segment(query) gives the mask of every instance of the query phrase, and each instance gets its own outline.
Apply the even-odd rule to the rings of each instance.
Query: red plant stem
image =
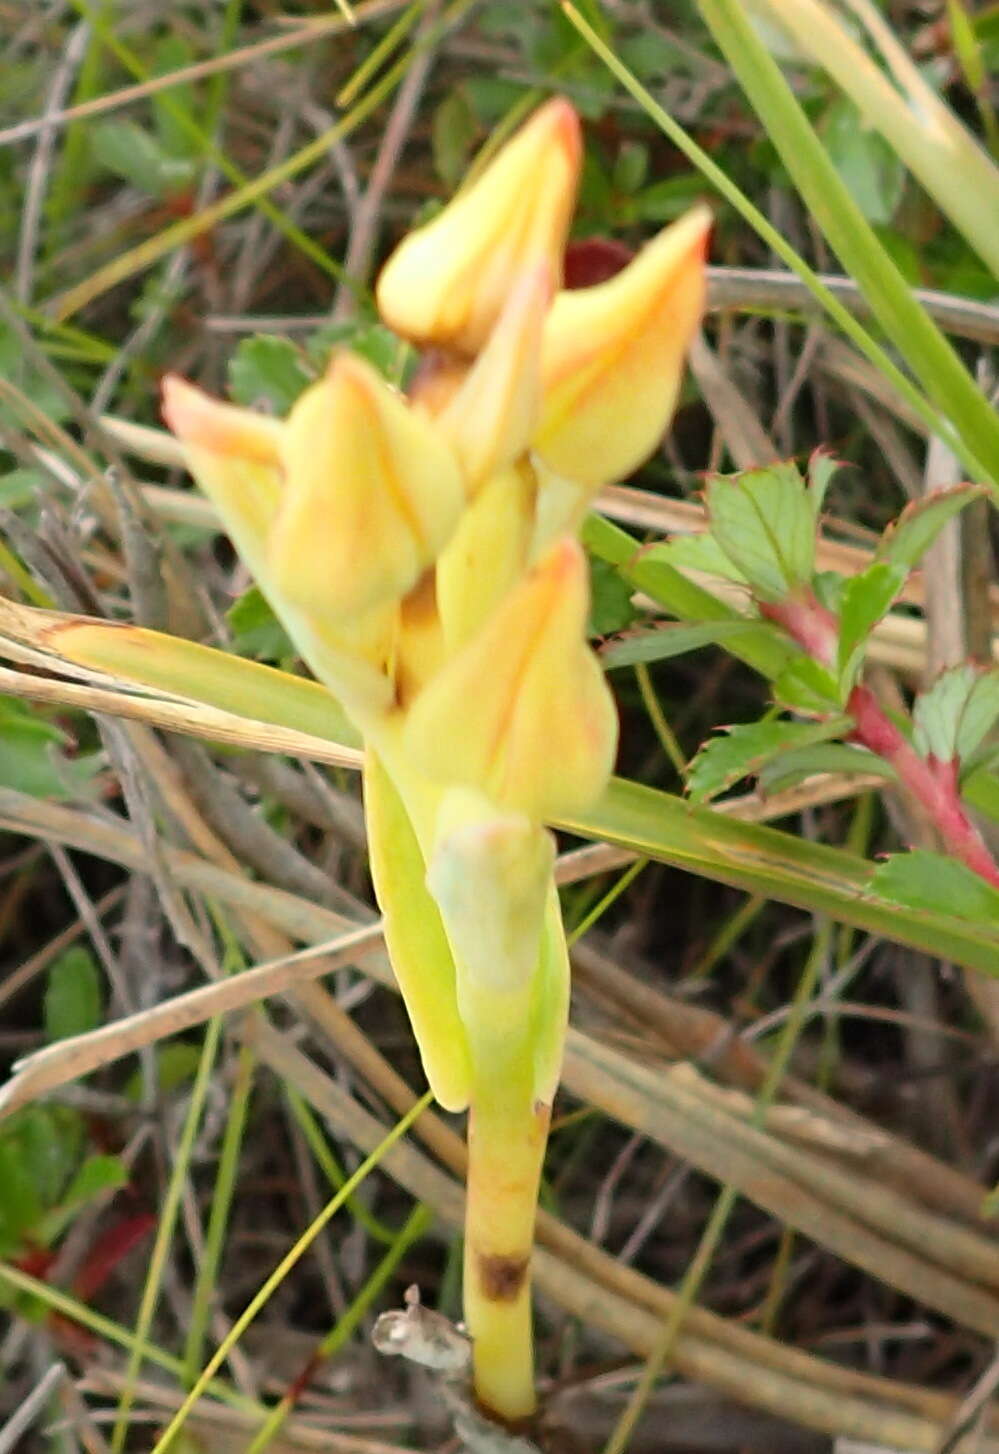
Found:
[[[979,832],[969,817],[959,797],[956,762],[921,757],[886,714],[869,687],[860,684],[852,690],[846,706],[856,725],[848,739],[867,748],[895,768],[902,785],[927,811],[948,851],[995,887],[999,889],[999,870]]]
[[[918,801],[933,822],[947,851],[993,886],[999,889],[999,868],[959,798],[957,762],[921,757],[884,711],[870,687],[859,683],[851,692],[846,706],[856,725],[846,740],[863,746],[894,767],[902,787]],[[834,667],[839,629],[836,619],[810,592],[778,603],[760,603],[761,614],[782,627],[806,652],[826,668]]]

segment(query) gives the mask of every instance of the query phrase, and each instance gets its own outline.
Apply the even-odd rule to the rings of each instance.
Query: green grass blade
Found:
[[[848,207],[871,242],[881,270],[894,279],[893,301],[907,320],[915,313],[922,321],[917,327],[920,340],[927,331],[932,339],[931,351],[941,354],[948,363],[947,374],[974,420],[973,439],[969,441],[952,410],[936,402],[936,391],[921,392],[859,322],[845,308],[781,234],[716,163],[656,101],[567,0],[562,0],[562,10],[600,58],[656,124],[751,226],[781,260],[799,276],[839,328],[878,369],[926,423],[930,431],[944,439],[974,478],[999,480],[999,423],[946,341],[916,301],[846,194]],[[841,194],[846,191],[803,115],[798,113],[807,138],[821,157],[824,174],[829,171]],[[886,328],[918,374],[917,362],[902,338],[901,342]],[[869,298],[871,309],[885,327],[878,293],[879,307]],[[981,435],[987,447],[982,450],[977,436]],[[850,267],[849,257],[840,256],[845,266]],[[783,87],[783,79],[776,70],[777,79]],[[798,106],[788,91],[791,105]],[[796,169],[787,164],[793,177]]]
[[[934,403],[959,435],[965,456],[970,452],[980,461],[986,477],[999,488],[999,422],[991,405],[965,369],[957,354],[920,304],[853,199],[780,70],[749,22],[744,6],[736,0],[699,0],[700,11],[754,108],[802,198],[842,265],[858,284],[888,338],[895,344]]]
[[[818,844],[769,827],[746,823],[710,809],[695,808],[677,796],[615,778],[594,808],[555,825],[583,837],[606,841],[696,874],[814,912],[826,913],[839,921],[968,967],[999,977],[999,925],[970,923],[939,913],[911,910],[875,896],[870,888],[874,864],[845,850]]]

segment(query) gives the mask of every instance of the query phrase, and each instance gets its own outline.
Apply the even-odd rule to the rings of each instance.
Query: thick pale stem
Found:
[[[530,1417],[535,1409],[530,1270],[538,1190],[551,1108],[534,1102],[532,1058],[491,1037],[486,1057],[474,1052],[476,1071],[469,1130],[469,1155],[464,1278],[465,1317],[473,1342],[475,1393],[485,1410],[511,1423]]]

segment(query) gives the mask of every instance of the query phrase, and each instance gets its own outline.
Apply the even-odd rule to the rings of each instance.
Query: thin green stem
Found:
[[[687,768],[686,759],[679,742],[664,713],[652,683],[647,663],[637,663],[635,667],[635,675],[643,703],[663,750],[675,769],[681,782],[685,779]]]

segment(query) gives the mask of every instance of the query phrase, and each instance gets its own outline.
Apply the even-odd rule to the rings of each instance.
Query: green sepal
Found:
[[[447,1110],[460,1111],[468,1105],[471,1088],[470,1056],[467,1036],[458,1011],[455,965],[437,906],[425,885],[426,863],[411,820],[398,791],[379,758],[369,748],[364,764],[364,793],[372,880],[385,923],[385,938],[390,958],[413,1028],[427,1078],[437,1100]]]

